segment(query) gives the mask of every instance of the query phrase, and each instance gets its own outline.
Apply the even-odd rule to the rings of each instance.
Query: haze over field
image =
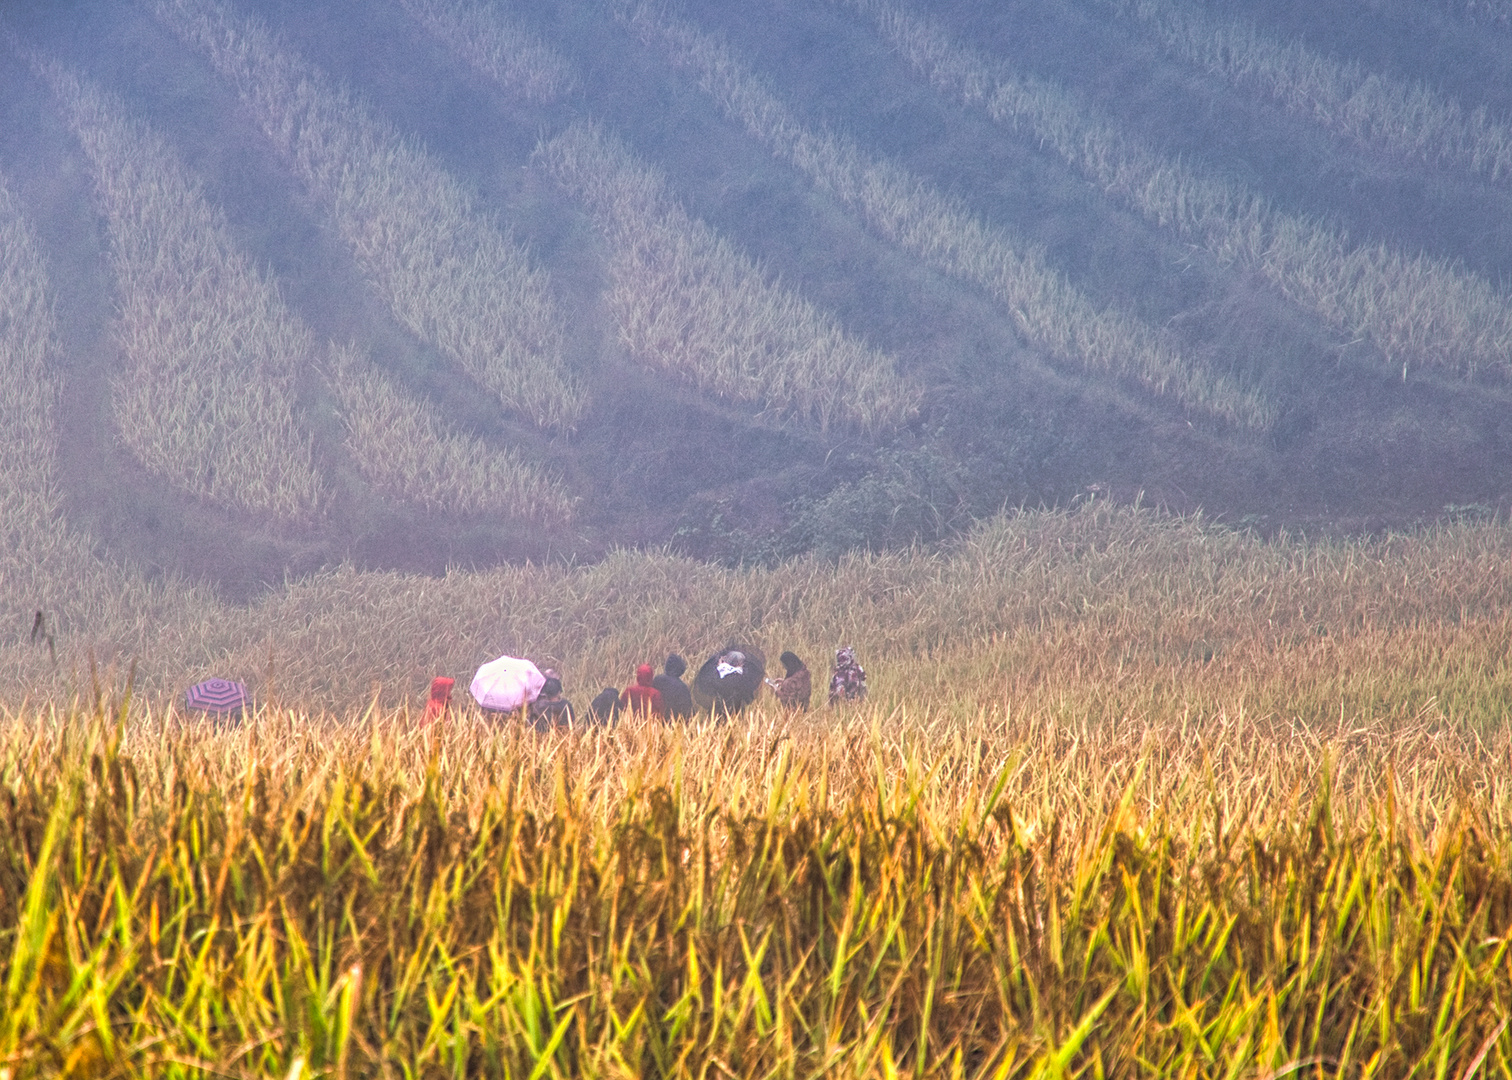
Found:
[[[452,0],[77,3],[8,5],[0,119],[0,177],[41,261],[27,272],[57,321],[47,375],[62,386],[51,424],[59,495],[69,523],[114,562],[207,578],[231,598],[336,561],[427,570],[666,543],[695,556],[742,561],[934,540],[1004,506],[1066,505],[1090,490],[1265,527],[1380,528],[1506,506],[1511,474],[1512,39],[1494,5],[1253,5],[1242,13],[1192,0],[1092,0],[1028,6],[854,0],[660,6]]]

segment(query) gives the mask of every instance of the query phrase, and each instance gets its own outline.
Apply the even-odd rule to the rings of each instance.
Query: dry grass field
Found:
[[[984,525],[954,547],[731,571],[672,556],[626,552],[589,568],[525,567],[427,577],[343,570],[295,584],[244,610],[186,591],[136,595],[58,632],[56,669],[42,642],[8,642],[0,744],[0,1065],[12,1075],[989,1076],[1469,1075],[1512,1068],[1506,942],[1512,922],[1512,740],[1505,723],[1512,706],[1512,532],[1492,521],[1364,542],[1274,539],[1097,503],[1072,513],[1015,514]],[[821,676],[833,646],[853,642],[871,675],[868,703],[788,717],[765,703],[729,723],[585,725],[548,733],[462,707],[440,727],[420,726],[418,707],[431,674],[457,675],[503,650],[558,665],[577,704],[673,647],[695,658],[732,639],[799,651]],[[247,678],[262,704],[241,727],[217,727],[183,713],[177,692],[209,673]]]
[[[723,725],[634,723],[545,734],[464,713],[426,729],[408,712],[269,709],[230,731],[124,705],[60,712],[23,709],[0,719],[0,927],[4,927],[0,1064],[11,1076],[1038,1076],[1501,1075],[1512,1065],[1507,937],[1512,918],[1512,796],[1502,769],[1512,755],[1507,731],[1454,724],[1430,707],[1412,719],[1350,712],[1312,724],[1245,711],[1075,719],[1050,701],[1015,710],[934,707],[919,693],[912,707],[877,705],[789,718],[761,710]]]

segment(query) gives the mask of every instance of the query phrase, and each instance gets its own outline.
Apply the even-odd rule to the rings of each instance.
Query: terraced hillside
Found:
[[[29,446],[26,512],[65,531],[69,552],[144,578],[206,578],[231,600],[334,563],[422,572],[527,559],[595,559],[616,546],[663,546],[725,562],[933,541],[1005,506],[1068,504],[1093,492],[1273,528],[1353,531],[1506,508],[1512,500],[1512,40],[1503,4],[1255,3],[1241,13],[1200,0],[1064,0],[1035,6],[905,0],[756,0],[741,4],[542,0],[22,0],[0,13],[0,160],[7,234],[22,237],[0,327],[16,344],[0,414],[27,418],[4,445]]]

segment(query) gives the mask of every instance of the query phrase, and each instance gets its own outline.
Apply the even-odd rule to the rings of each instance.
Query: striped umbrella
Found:
[[[186,692],[185,699],[187,708],[220,715],[230,715],[239,713],[248,705],[250,698],[246,687],[243,683],[217,678],[213,678],[195,685]]]

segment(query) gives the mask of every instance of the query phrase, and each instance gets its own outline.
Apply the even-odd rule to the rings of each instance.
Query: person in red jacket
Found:
[[[641,664],[636,670],[636,684],[625,689],[621,696],[620,703],[622,708],[637,715],[664,718],[665,708],[661,692],[653,686],[654,668],[649,664]]]

